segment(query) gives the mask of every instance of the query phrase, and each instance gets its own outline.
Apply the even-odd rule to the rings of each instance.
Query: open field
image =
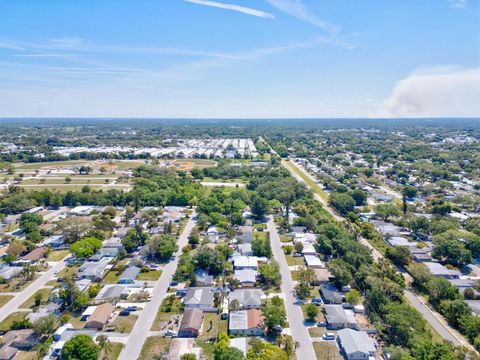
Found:
[[[182,170],[187,171],[191,170],[195,168],[199,168],[200,169],[208,167],[212,167],[216,166],[216,162],[212,160],[204,159],[179,159],[177,160],[173,160],[171,164],[174,167],[178,170]]]
[[[153,360],[158,358],[162,358],[162,355],[168,353],[171,341],[171,338],[165,338],[161,336],[153,336],[147,338],[144,344],[140,355],[139,360]]]

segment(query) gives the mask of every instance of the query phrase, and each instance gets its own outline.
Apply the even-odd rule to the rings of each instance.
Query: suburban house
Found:
[[[39,342],[39,337],[33,329],[24,329],[22,330],[13,330],[9,331],[1,337],[0,344],[1,344],[0,351],[0,359],[10,360],[14,358],[19,350],[30,350]]]
[[[116,284],[118,285],[106,284],[100,291],[97,295],[95,299],[97,302],[108,301],[114,301],[120,299],[124,299],[128,297],[129,293],[128,286],[124,285]]]
[[[258,336],[262,336],[264,332],[264,317],[260,309],[250,309],[248,310],[241,310],[231,311],[229,315],[229,326],[228,324],[229,333],[235,335]]]
[[[204,311],[213,311],[213,305],[214,293],[212,288],[208,287],[193,287],[188,289],[184,298],[184,304],[186,309],[192,308],[191,309],[195,308],[200,309]]]
[[[106,258],[102,258],[99,262],[94,262],[88,261],[83,263],[80,267],[78,271],[77,277],[81,279],[89,279],[93,281],[100,281],[105,270],[107,266],[111,259]]]
[[[241,255],[246,256],[252,256],[253,254],[253,252],[252,247],[250,243],[243,243],[238,245],[238,251]]]
[[[239,303],[236,309],[249,309],[254,308],[259,309],[261,306],[261,300],[263,295],[263,291],[259,289],[237,289],[229,294],[229,300],[230,306],[234,300]]]
[[[443,277],[447,279],[458,279],[461,275],[460,271],[455,270],[451,270],[444,266],[439,263],[433,262],[426,262],[425,264],[429,271],[436,277]]]
[[[139,267],[135,266],[130,266],[129,268],[128,266],[120,276],[118,282],[118,284],[131,284],[135,283],[135,281],[141,270]]]
[[[328,328],[333,330],[338,329],[349,328],[358,329],[358,324],[353,311],[343,308],[342,305],[325,305],[324,308],[325,312],[325,316]]]
[[[240,255],[233,258],[233,265],[235,270],[239,270],[248,269],[257,270],[258,266],[258,259],[257,257],[249,256],[244,256]]]
[[[242,287],[254,287],[256,283],[257,276],[258,274],[256,270],[248,269],[244,269],[240,270],[235,270],[234,274],[234,278],[239,281]]]
[[[4,279],[5,280],[9,280],[15,277],[21,273],[23,269],[23,267],[19,266],[5,266],[0,269],[0,277]]]
[[[28,264],[32,265],[38,262],[40,259],[44,257],[45,253],[45,248],[43,247],[39,247],[34,249],[30,252],[16,261],[14,262],[17,264]]]
[[[92,328],[101,330],[106,325],[112,314],[115,308],[113,304],[106,302],[96,307],[92,314],[89,316],[87,321],[84,328]]]
[[[306,264],[308,268],[317,269],[325,268],[325,264],[315,255],[306,255],[304,256]]]
[[[363,360],[371,358],[375,360],[376,348],[376,344],[374,340],[368,336],[367,332],[363,331],[359,331],[350,329],[342,329],[337,332],[337,340],[340,348],[347,360]]]
[[[343,301],[344,294],[340,291],[337,288],[334,283],[328,282],[320,286],[321,293],[323,300],[325,304],[341,304]]]
[[[324,268],[320,269],[315,269],[314,268],[315,278],[313,285],[321,285],[326,283],[332,280],[334,277],[328,269]]]
[[[81,321],[87,321],[89,317],[93,314],[97,307],[98,306],[88,306],[82,314],[80,320]]]
[[[302,255],[307,256],[305,255],[316,256],[317,253],[315,247],[310,243],[303,243],[303,250],[301,251]]]
[[[197,308],[190,308],[186,309],[182,318],[179,329],[178,334],[179,337],[197,337],[199,334],[203,320],[203,311]]]
[[[207,271],[203,269],[197,269],[195,272],[195,282],[196,286],[212,286],[213,284],[213,276],[209,275],[208,271]]]

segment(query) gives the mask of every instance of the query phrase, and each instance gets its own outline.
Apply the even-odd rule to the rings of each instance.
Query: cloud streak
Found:
[[[266,18],[275,18],[272,14],[266,12],[251,8],[237,5],[233,4],[228,4],[214,1],[206,0],[184,0],[186,2],[205,6],[218,8],[228,10],[234,11],[238,12],[257,17]]]
[[[307,22],[316,26],[328,32],[333,33],[338,33],[341,28],[337,25],[326,21],[319,18],[309,10],[302,0],[265,0],[270,4],[288,15],[303,21]]]
[[[480,74],[480,68],[465,69],[457,67],[442,67],[427,69],[417,70],[404,79],[397,81],[394,87],[393,92],[389,99],[385,103],[388,115],[398,117],[426,117],[430,116],[437,117],[467,117],[480,116]]]

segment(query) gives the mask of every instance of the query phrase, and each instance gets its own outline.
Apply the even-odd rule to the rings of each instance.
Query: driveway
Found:
[[[316,359],[316,356],[313,347],[311,338],[307,328],[304,324],[304,317],[300,306],[295,305],[294,303],[296,299],[294,295],[294,283],[292,279],[290,271],[283,252],[281,242],[273,219],[270,215],[267,225],[267,228],[270,234],[270,240],[274,259],[278,262],[282,279],[281,288],[284,298],[286,311],[292,337],[295,342],[300,345],[296,348],[296,354],[298,359]]]
[[[192,214],[177,242],[179,249],[176,254],[175,259],[166,264],[160,277],[152,291],[152,300],[146,304],[126,342],[126,345],[119,356],[118,360],[133,360],[139,358],[143,345],[149,333],[160,306],[167,293],[167,290],[177,267],[179,257],[182,253],[182,249],[188,242],[188,238],[195,224],[195,214]]]

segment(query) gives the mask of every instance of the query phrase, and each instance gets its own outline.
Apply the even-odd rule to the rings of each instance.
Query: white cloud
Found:
[[[466,69],[455,67],[443,67],[415,71],[406,78],[397,82],[394,87],[392,95],[385,103],[387,115],[398,117],[469,117],[480,116],[480,68]]]
[[[285,13],[291,16],[306,22],[310,23],[319,27],[326,31],[333,33],[337,33],[340,29],[338,25],[329,22],[321,19],[312,13],[311,13],[302,0],[265,0],[270,4],[279,9]]]
[[[200,5],[214,7],[238,12],[254,16],[264,18],[275,18],[272,14],[262,11],[246,7],[233,4],[228,4],[214,1],[206,0],[184,0],[184,1]]]
[[[449,0],[449,1],[452,5],[453,8],[459,9],[463,9],[467,7],[467,4],[468,0]]]

